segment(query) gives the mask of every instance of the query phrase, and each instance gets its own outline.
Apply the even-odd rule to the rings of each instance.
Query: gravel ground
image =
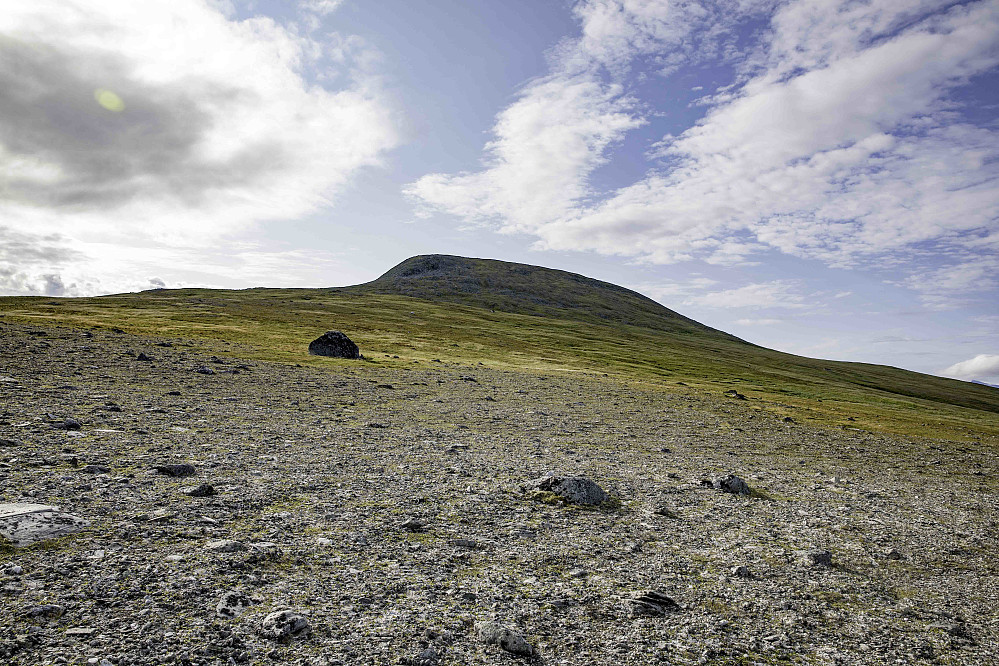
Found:
[[[994,439],[962,442],[901,438],[844,428],[814,428],[769,414],[758,401],[624,385],[601,378],[529,374],[438,364],[403,371],[360,361],[331,361],[325,370],[202,355],[194,345],[104,332],[0,325],[0,503],[50,504],[90,522],[80,533],[23,547],[0,544],[0,662],[14,664],[411,664],[976,664],[997,663],[997,443]],[[613,497],[597,508],[565,504],[554,493],[525,490],[527,482],[549,473],[588,477]],[[725,493],[701,481],[733,473],[750,484],[752,495]],[[192,465],[193,475],[172,476],[168,465]]]

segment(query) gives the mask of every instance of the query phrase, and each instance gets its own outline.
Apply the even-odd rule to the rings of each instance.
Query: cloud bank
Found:
[[[999,380],[999,355],[993,354],[980,354],[972,358],[955,364],[943,370],[941,374],[962,380]]]
[[[575,5],[582,33],[554,50],[551,74],[525,86],[515,101],[498,115],[481,170],[459,174],[428,174],[406,188],[421,214],[446,213],[472,223],[535,236],[541,249],[595,251],[665,264],[694,258],[734,265],[761,251],[777,251],[843,268],[907,253],[911,257],[944,257],[945,269],[967,275],[984,262],[993,273],[998,268],[999,132],[993,123],[977,121],[964,100],[970,80],[999,66],[999,3],[992,0],[965,3],[872,1],[846,4],[829,0],[799,0],[774,7],[768,3],[678,3],[665,0],[595,0]],[[596,169],[614,158],[613,152],[635,128],[660,123],[655,106],[632,81],[664,75],[662,86],[679,86],[671,76],[693,65],[731,68],[732,82],[700,99],[705,114],[694,124],[655,143],[644,178],[610,191],[598,191],[593,184]],[[938,282],[926,298],[939,304],[953,290]]]
[[[22,244],[35,237],[37,250],[72,242],[77,252],[95,257],[93,244],[115,243],[141,254],[154,247],[197,248],[262,221],[293,219],[330,204],[359,169],[379,164],[384,153],[399,142],[394,116],[375,80],[353,80],[334,90],[309,82],[307,70],[331,67],[335,38],[326,42],[302,35],[267,18],[231,21],[211,3],[197,0],[134,2],[126,0],[7,0],[0,15],[0,193],[0,233]],[[18,266],[18,283],[0,278],[0,292],[45,290],[45,274],[74,270],[68,256],[50,255]],[[332,9],[336,2],[314,3],[317,10]]]

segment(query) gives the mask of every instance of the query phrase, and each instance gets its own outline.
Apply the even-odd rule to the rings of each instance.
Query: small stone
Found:
[[[491,621],[481,623],[476,626],[477,634],[480,641],[486,644],[498,645],[503,650],[519,656],[530,657],[534,654],[534,650],[521,633]]]
[[[903,559],[903,554],[894,548],[889,548],[885,553],[885,557],[890,560],[895,560],[895,561]]]
[[[55,424],[54,428],[70,431],[79,431],[82,427],[82,423],[78,420],[72,417],[66,417],[62,423]]]
[[[215,373],[214,369],[205,365],[203,365],[194,369],[194,372],[205,375],[214,375]]]
[[[476,550],[483,548],[479,543],[473,540],[469,539],[453,539],[447,543],[452,546],[460,548]]]
[[[111,469],[107,465],[93,464],[89,464],[84,467],[80,470],[82,473],[91,474],[106,474],[110,473]]]
[[[215,487],[207,483],[202,483],[201,485],[185,488],[184,494],[190,497],[200,498],[214,496],[216,493]]]
[[[731,571],[731,575],[736,577],[743,578],[751,578],[752,575],[748,567],[744,565],[739,565],[734,567]]]
[[[243,551],[247,549],[246,544],[238,541],[223,539],[209,541],[205,546],[205,550],[218,553],[229,553]]]
[[[4,574],[12,576],[18,576],[23,573],[23,569],[20,565],[14,564],[9,564],[4,570]]]
[[[167,522],[176,516],[176,512],[172,512],[167,509],[158,509],[145,516],[145,520],[149,522]]]
[[[802,558],[806,563],[812,566],[818,566],[829,567],[833,566],[832,554],[828,550],[816,549],[810,549],[812,550],[803,551]]]
[[[25,613],[26,616],[34,618],[57,619],[63,615],[65,609],[61,606],[54,604],[45,604],[30,608]]]
[[[702,485],[709,485],[717,490],[734,494],[750,495],[752,492],[748,484],[741,478],[733,474],[729,474],[722,477],[714,477],[708,482],[702,482]]]
[[[224,593],[221,598],[216,607],[216,613],[221,617],[232,619],[238,616],[254,603],[247,595],[242,592],[233,590]]]
[[[194,475],[196,471],[193,465],[187,464],[169,464],[154,467],[155,471],[161,474],[176,477],[181,477]]]
[[[295,637],[308,635],[311,631],[311,625],[306,617],[292,610],[286,609],[273,612],[266,616],[261,625],[260,633],[263,637],[279,641],[289,640]]]
[[[429,646],[421,651],[417,657],[413,659],[412,664],[414,666],[437,666],[440,658],[436,650],[433,646]]]
[[[568,503],[591,506],[602,504],[610,499],[610,495],[597,484],[591,480],[584,477],[563,477],[552,475],[548,475],[529,481],[525,486],[525,490],[544,493],[553,493]]]
[[[88,637],[92,635],[96,632],[96,629],[87,627],[77,627],[73,628],[66,629],[65,635],[69,637]]]
[[[141,351],[137,356],[137,360],[143,362],[151,362],[155,359]]]
[[[629,601],[632,614],[636,616],[662,616],[668,611],[678,610],[680,608],[678,603],[670,597],[660,592],[654,590],[641,593]]]
[[[427,525],[427,522],[417,518],[410,518],[400,523],[399,522],[399,527],[411,532],[423,532]]]

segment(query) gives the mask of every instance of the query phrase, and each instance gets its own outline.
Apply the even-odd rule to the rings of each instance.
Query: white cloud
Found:
[[[804,296],[794,292],[795,285],[785,281],[778,280],[766,283],[754,283],[731,289],[711,292],[702,295],[689,298],[685,303],[691,305],[696,305],[717,308],[773,308],[796,309],[806,307],[806,302]]]
[[[960,263],[938,268],[910,276],[903,284],[919,293],[921,301],[930,309],[941,310],[954,309],[966,303],[969,295],[989,291],[999,285],[999,258],[987,256],[967,260]]]
[[[518,100],[499,115],[485,168],[471,174],[426,176],[407,189],[424,207],[480,223],[493,221],[501,230],[533,233],[542,249],[595,251],[666,263],[697,258],[724,264],[744,263],[763,248],[844,267],[896,252],[945,251],[958,258],[995,251],[995,212],[999,207],[999,130],[964,119],[953,92],[999,64],[999,3],[989,0],[949,6],[925,2],[834,3],[827,0],[799,0],[779,6],[770,17],[770,30],[756,49],[733,53],[729,39],[747,15],[756,16],[761,6],[596,0],[576,4],[582,35],[559,48],[551,76],[527,86]],[[654,165],[634,184],[603,194],[593,191],[588,178],[628,133],[652,116],[625,84],[623,72],[650,57],[679,64],[713,56],[739,70],[734,86],[704,100],[710,107],[701,122],[658,145],[666,165]],[[599,108],[611,119],[602,133],[589,123]],[[553,152],[553,134],[577,149]],[[581,79],[589,82],[586,95],[573,94]],[[615,83],[600,83],[604,71]],[[523,119],[545,117],[543,125]]]
[[[12,232],[57,235],[81,253],[105,243],[147,254],[151,248],[200,248],[265,221],[293,219],[331,204],[360,168],[379,165],[382,155],[399,142],[394,115],[375,81],[350,80],[338,89],[327,89],[306,80],[305,72],[329,67],[322,44],[263,18],[229,21],[216,4],[200,0],[133,2],[124,0],[7,0],[0,15],[0,59],[17,61],[18,67],[0,69],[0,175],[4,189],[0,210],[4,225]],[[51,268],[7,261],[8,272],[26,275],[25,284],[36,284],[46,274],[60,274]],[[91,260],[93,273],[77,283],[100,281],[107,289],[115,277]],[[102,106],[94,96],[97,89],[111,90],[123,103]],[[59,270],[78,273],[76,264],[66,259]]]
[[[941,371],[941,374],[963,380],[974,380],[999,379],[999,354],[980,354],[970,359],[956,363]]]

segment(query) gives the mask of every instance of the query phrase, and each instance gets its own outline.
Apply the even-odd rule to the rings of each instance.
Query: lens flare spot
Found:
[[[108,110],[114,112],[121,112],[125,107],[123,100],[115,93],[106,89],[96,89],[94,96],[99,105]]]

